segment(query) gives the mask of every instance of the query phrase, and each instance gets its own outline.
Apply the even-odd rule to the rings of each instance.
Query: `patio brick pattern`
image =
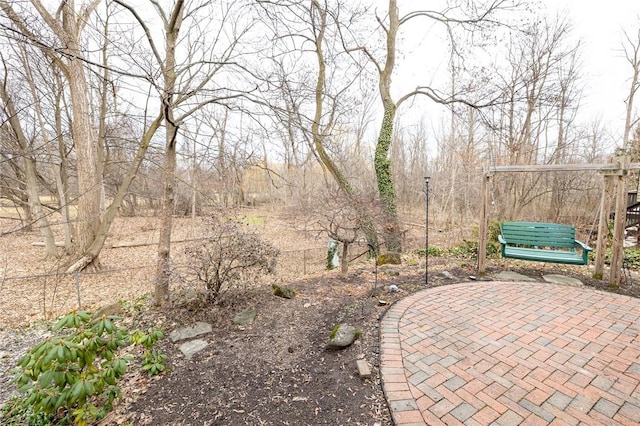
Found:
[[[381,321],[381,374],[385,393],[395,425],[580,425],[640,425],[640,300],[589,288],[536,282],[471,282],[426,289],[399,301],[390,308]]]

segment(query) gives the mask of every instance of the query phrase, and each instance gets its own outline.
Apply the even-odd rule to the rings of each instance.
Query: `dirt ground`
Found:
[[[171,311],[172,318],[176,325],[198,321],[213,323],[213,333],[205,337],[212,345],[191,359],[187,359],[168,341],[163,342],[162,349],[170,356],[171,373],[163,378],[152,380],[147,390],[129,405],[118,410],[110,424],[118,419],[136,424],[217,425],[314,425],[318,424],[353,425],[391,424],[379,378],[378,341],[378,319],[387,309],[378,302],[382,296],[399,297],[382,289],[372,298],[373,272],[362,268],[345,279],[333,274],[324,274],[286,284],[296,290],[297,295],[292,300],[275,297],[267,287],[228,296],[223,306],[191,312],[187,310]],[[343,350],[325,349],[329,334],[335,325],[343,322],[357,327],[363,333],[353,345]],[[381,272],[378,281],[381,288],[395,282],[406,293],[417,287],[420,274],[415,270],[396,275],[397,271]],[[257,317],[251,325],[242,327],[232,324],[233,314],[251,307],[257,309]],[[356,370],[356,359],[365,359],[372,366],[371,379],[360,378]]]
[[[274,296],[268,283],[227,292],[222,303],[214,306],[197,302],[177,303],[165,312],[152,309],[145,298],[135,297],[135,302],[125,304],[125,316],[137,326],[161,326],[167,334],[178,327],[202,320],[213,325],[213,331],[204,337],[210,345],[190,359],[185,358],[175,345],[165,338],[159,345],[168,356],[168,373],[151,379],[133,369],[123,383],[123,399],[101,425],[358,425],[390,425],[391,421],[380,381],[379,368],[379,319],[394,301],[426,287],[454,284],[472,279],[489,279],[500,271],[508,269],[541,279],[542,274],[559,273],[579,278],[587,285],[611,292],[606,283],[591,279],[589,268],[490,260],[486,277],[475,277],[474,260],[440,257],[429,259],[429,275],[426,281],[424,259],[407,258],[402,266],[376,266],[368,261],[356,262],[345,278],[337,270],[276,277],[277,282],[296,289],[297,295],[290,300]],[[23,322],[30,316],[15,313],[6,318],[0,329],[0,405],[11,393],[9,370],[24,351],[49,333],[46,321]],[[361,329],[361,337],[349,348],[337,351],[324,348],[334,325],[345,322]],[[105,267],[122,262],[142,261],[153,255],[153,248],[140,248],[106,251]],[[113,240],[134,239],[152,240],[153,226],[137,223],[116,227]],[[640,278],[629,273],[627,281],[617,292],[636,297],[640,296]],[[248,308],[256,308],[257,316],[253,323],[246,326],[235,325],[232,320],[237,313]],[[23,273],[34,273],[28,261],[20,263],[20,257],[14,257],[4,263]],[[360,378],[355,365],[357,359],[365,359],[371,367],[371,378]],[[20,235],[22,247],[27,247],[36,234]],[[120,293],[103,289],[103,305],[113,300],[107,295]],[[110,283],[115,288],[132,286],[134,281]],[[290,235],[281,242],[285,250],[292,239]],[[5,281],[5,293],[11,294],[11,281]],[[393,283],[400,289],[396,293],[388,290]],[[39,266],[44,270],[51,270],[51,264]]]

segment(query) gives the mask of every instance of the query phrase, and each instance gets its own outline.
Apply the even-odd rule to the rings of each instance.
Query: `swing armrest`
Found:
[[[582,255],[583,261],[585,265],[588,264],[589,258],[589,252],[594,250],[592,248],[586,244],[578,240],[574,240],[574,242],[576,246],[580,246],[582,249]]]
[[[501,256],[504,257],[505,257],[505,251],[507,242],[506,241],[501,234],[498,235],[498,240],[501,246]]]
[[[578,240],[574,240],[575,245],[580,246],[585,252],[593,251],[593,248],[592,248],[586,244]]]

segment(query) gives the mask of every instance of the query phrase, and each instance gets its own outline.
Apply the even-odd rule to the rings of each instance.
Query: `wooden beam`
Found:
[[[551,172],[574,171],[585,171],[614,172],[622,170],[628,171],[631,170],[640,170],[640,163],[628,163],[625,168],[618,159],[616,163],[586,164],[556,164],[534,165],[517,165],[495,166],[491,166],[485,169],[485,174],[489,173],[512,172]]]

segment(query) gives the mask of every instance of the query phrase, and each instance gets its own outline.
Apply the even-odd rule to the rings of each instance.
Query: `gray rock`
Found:
[[[442,271],[438,273],[437,276],[448,279],[454,279],[455,277],[448,271]]]
[[[357,328],[343,323],[336,326],[332,331],[329,338],[329,342],[327,344],[327,348],[332,349],[341,349],[345,348],[349,346],[359,337],[361,332]]]
[[[286,299],[290,299],[293,298],[296,294],[295,290],[289,287],[285,286],[280,286],[276,284],[272,284],[273,294],[275,295]]]
[[[366,360],[362,359],[358,360],[356,360],[356,366],[360,377],[363,378],[370,378],[371,376],[371,371],[369,366]]]
[[[512,271],[503,271],[498,274],[494,277],[498,281],[527,281],[531,282],[536,281],[535,279]]]
[[[209,333],[212,331],[212,327],[210,324],[202,322],[196,322],[195,324],[172,331],[169,336],[171,341],[175,343],[176,342],[182,340],[190,339],[201,335]]]
[[[547,282],[555,284],[559,284],[575,286],[583,286],[583,283],[579,280],[575,278],[557,274],[551,274],[547,275],[543,275],[543,279]]]
[[[204,295],[196,290],[191,288],[186,289],[181,291],[173,292],[171,296],[173,305],[179,307],[196,309],[205,305]]]
[[[208,342],[202,339],[196,339],[184,343],[179,346],[179,350],[188,358],[190,358],[197,353],[204,349],[208,346]]]
[[[102,316],[108,317],[111,316],[121,316],[124,312],[120,304],[115,303],[110,305],[104,306],[97,310],[93,316],[93,319],[97,320],[102,318]]]
[[[257,313],[255,308],[250,308],[236,314],[233,320],[233,323],[241,326],[251,324],[255,318]]]

